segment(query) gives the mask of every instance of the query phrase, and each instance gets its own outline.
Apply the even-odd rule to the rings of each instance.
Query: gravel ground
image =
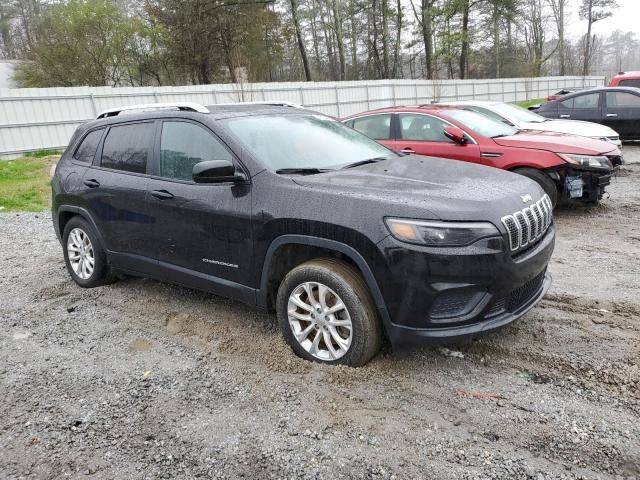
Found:
[[[310,364],[294,357],[279,335],[273,316],[225,299],[143,279],[129,279],[92,291],[78,288],[68,277],[48,214],[0,214],[0,393],[0,478],[263,478],[580,479],[640,479],[640,300],[638,285],[640,266],[640,147],[625,147],[628,165],[609,189],[611,196],[598,207],[563,209],[557,213],[558,241],[551,268],[555,283],[545,300],[522,320],[496,334],[446,348],[428,347],[382,353],[367,366],[357,369]]]

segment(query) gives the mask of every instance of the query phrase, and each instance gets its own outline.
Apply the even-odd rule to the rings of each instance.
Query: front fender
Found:
[[[379,314],[382,320],[386,330],[391,326],[390,317],[383,296],[373,272],[364,257],[354,248],[346,244],[334,240],[323,238],[297,234],[287,234],[278,237],[273,240],[266,251],[260,282],[260,288],[257,293],[257,302],[259,306],[266,307],[268,300],[268,282],[272,259],[279,248],[285,245],[299,245],[325,248],[343,254],[354,262],[360,270],[372,296]]]

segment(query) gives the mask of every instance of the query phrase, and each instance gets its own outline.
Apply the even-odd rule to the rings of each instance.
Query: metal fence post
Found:
[[[340,105],[339,98],[339,94],[337,84],[334,84],[335,98],[335,102],[337,113],[337,117],[341,117]]]
[[[89,95],[92,109],[93,117],[96,117],[98,112],[97,113],[97,109],[93,92],[92,91]]]
[[[367,110],[369,110],[371,109],[370,104],[370,96],[369,87],[369,83],[366,83],[365,86],[366,96]]]

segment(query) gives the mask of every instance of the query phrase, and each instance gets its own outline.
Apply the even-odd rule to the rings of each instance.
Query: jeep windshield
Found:
[[[459,109],[452,109],[441,112],[461,124],[465,127],[472,130],[482,136],[489,138],[495,138],[513,135],[517,133],[517,129],[508,126],[501,122],[492,119],[484,115],[471,111]]]
[[[399,156],[399,155],[358,132],[330,118],[313,114],[287,114],[285,115],[267,115],[236,117],[222,120],[223,124],[253,153],[255,157],[269,169],[282,173],[305,173],[310,174],[373,162]]]

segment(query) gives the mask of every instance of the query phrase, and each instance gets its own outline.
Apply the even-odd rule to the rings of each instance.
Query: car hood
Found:
[[[611,154],[619,149],[610,143],[600,140],[593,139],[587,137],[547,131],[533,130],[526,130],[510,136],[500,137],[493,139],[498,145],[515,148],[522,148],[544,150],[556,153],[570,153],[588,155]]]
[[[595,137],[599,138],[608,137],[617,137],[619,134],[609,127],[592,122],[576,120],[550,120],[540,123],[524,123],[520,124],[520,128],[529,130],[533,130],[563,133],[589,137]]]
[[[502,230],[500,219],[504,216],[527,207],[523,198],[529,196],[535,202],[545,194],[538,184],[527,178],[504,170],[455,160],[412,155],[392,159],[348,169],[313,175],[295,177],[294,181],[300,185],[338,195],[343,199],[350,196],[354,201],[344,204],[348,207],[358,208],[359,201],[364,200],[367,204],[378,203],[380,216],[395,216],[417,218],[468,221],[491,221]]]

